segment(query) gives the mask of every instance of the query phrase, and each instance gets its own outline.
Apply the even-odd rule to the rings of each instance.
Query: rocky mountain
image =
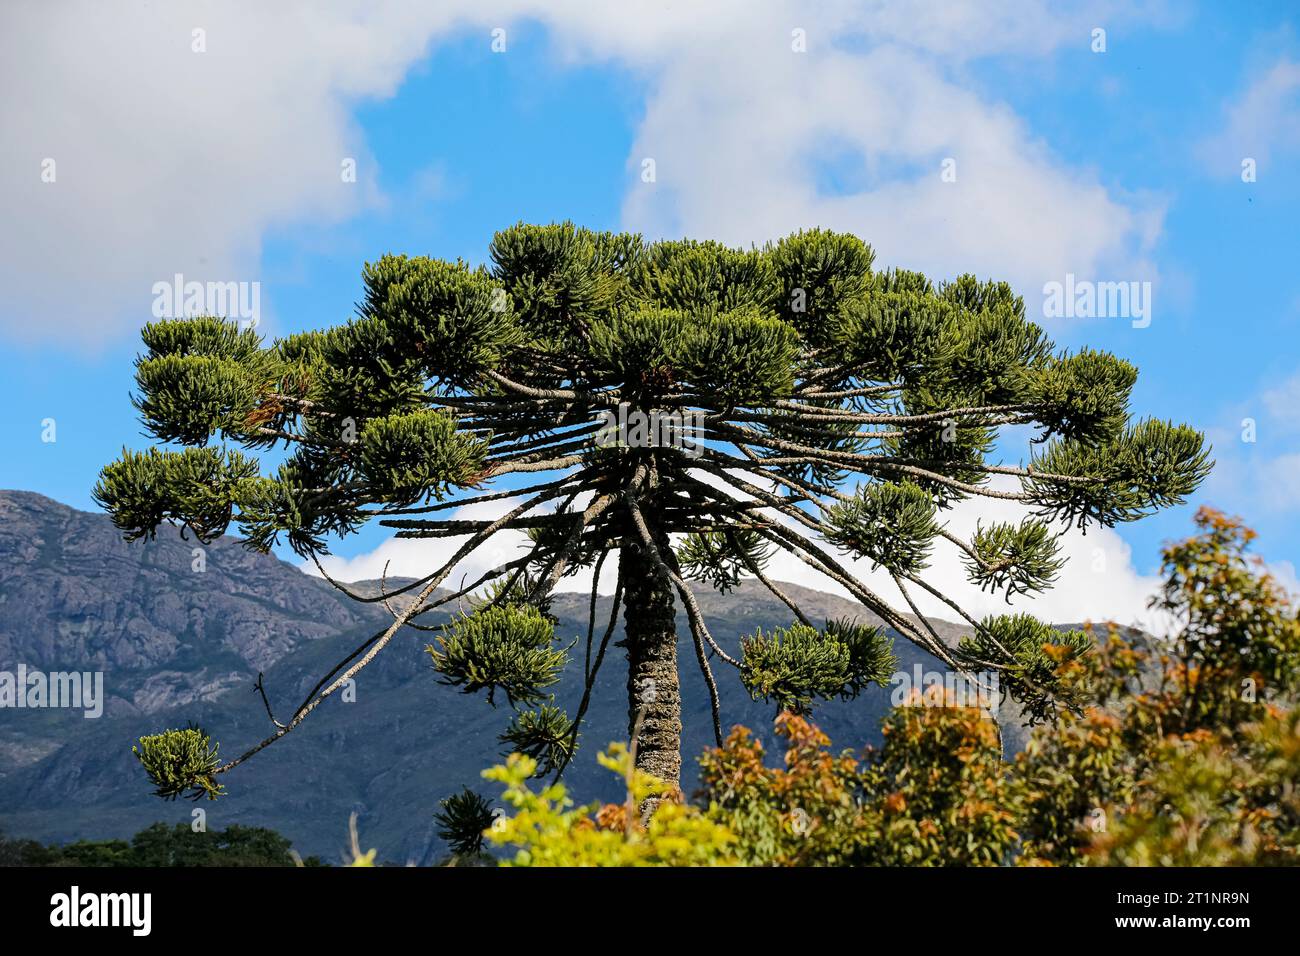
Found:
[[[82,513],[30,492],[0,492],[0,660],[24,660],[30,667],[108,669],[133,676],[118,685],[119,704],[145,713],[210,697],[308,643],[362,623],[371,617],[324,581],[307,577],[281,560],[247,551],[228,538],[207,546],[172,535],[129,543],[106,517]]]
[[[229,539],[205,547],[171,533],[150,541],[127,542],[106,517],[79,512],[32,492],[0,491],[0,669],[12,670],[18,663],[43,671],[104,671],[107,713],[115,717],[149,714],[219,696],[305,644],[353,628],[372,618],[326,584],[274,558],[252,554]],[[58,748],[80,717],[64,711],[27,712],[23,721],[0,709],[0,778]]]
[[[495,797],[478,773],[502,751],[496,738],[509,721],[510,711],[438,683],[424,649],[430,635],[408,630],[358,676],[355,701],[333,697],[295,731],[223,779],[230,793],[212,804],[164,803],[155,798],[130,749],[140,735],[196,721],[220,743],[223,757],[243,752],[273,729],[254,684],[260,671],[275,713],[289,713],[322,674],[386,621],[383,606],[356,604],[327,583],[275,558],[250,553],[228,538],[203,547],[171,530],[150,541],[125,542],[106,516],[77,511],[35,493],[0,491],[0,670],[102,671],[106,698],[102,717],[90,720],[74,709],[0,709],[0,830],[47,841],[125,836],[156,820],[188,820],[201,809],[212,827],[237,823],[272,827],[290,837],[302,851],[335,860],[346,841],[347,815],[357,811],[362,839],[387,859],[428,863],[444,854],[431,817],[439,799],[468,786]],[[580,753],[566,778],[580,800],[617,798],[619,784],[595,763],[594,750],[627,734],[622,651],[613,647],[591,707]],[[741,635],[790,623],[789,610],[752,581],[726,595],[702,592],[702,607],[720,644],[737,654]],[[877,742],[879,721],[890,705],[888,690],[875,690],[854,701],[826,703],[816,717],[838,746]],[[713,741],[707,701],[683,617],[680,622],[687,773],[694,774],[693,756]],[[718,673],[725,725],[747,724],[771,747],[772,706],[750,700],[733,673]],[[871,617],[846,599],[788,585],[812,618]],[[559,594],[553,605],[561,636],[586,635],[587,595]],[[894,642],[902,671],[942,669],[936,660],[903,640]],[[580,696],[579,665],[556,688],[556,700],[572,712]],[[1004,719],[1004,738],[1015,748],[1024,732]],[[934,621],[944,640],[955,640],[961,627]],[[608,619],[608,599],[601,600],[597,613]]]

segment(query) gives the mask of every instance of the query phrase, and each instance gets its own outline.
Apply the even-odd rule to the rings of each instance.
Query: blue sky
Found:
[[[6,437],[0,487],[31,489],[85,509],[99,466],[144,442],[129,401],[139,325],[150,318],[153,282],[172,277],[260,282],[263,332],[272,335],[341,322],[352,312],[362,263],[389,251],[482,261],[493,231],[518,221],[574,220],[586,226],[750,244],[816,224],[854,232],[877,247],[877,264],[921,269],[939,280],[965,271],[1012,281],[1034,314],[1048,280],[1152,282],[1152,323],[1135,329],[1127,317],[1042,320],[1060,346],[1108,348],[1139,365],[1134,411],[1189,422],[1211,434],[1220,468],[1195,499],[1240,513],[1261,532],[1260,551],[1291,581],[1300,551],[1300,91],[1300,14],[1293,3],[849,4],[594,5],[513,0],[504,3],[273,5],[172,4],[162,13],[131,6],[53,4],[0,11],[4,110],[0,202],[9,208],[0,242],[0,425]],[[1160,542],[1189,531],[1190,505],[1097,538],[1111,559],[1110,577],[1078,579],[1073,588],[1136,595],[1154,568]],[[337,547],[359,577],[384,537],[369,531]],[[343,159],[356,159],[357,183],[339,180]],[[656,182],[641,181],[644,158],[656,160]],[[1257,181],[1242,182],[1244,158],[1256,160]],[[56,159],[56,181],[41,182],[42,162]],[[944,160],[955,160],[956,183],[940,179]],[[1255,420],[1256,442],[1242,441],[1244,418]],[[1105,52],[1093,51],[1095,27],[1105,28]],[[57,441],[42,441],[45,419],[54,419]],[[505,51],[493,52],[493,29],[504,29]]]

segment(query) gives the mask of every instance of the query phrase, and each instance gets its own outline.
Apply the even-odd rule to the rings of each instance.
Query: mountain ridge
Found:
[[[130,751],[138,736],[196,720],[221,744],[223,759],[239,753],[274,730],[259,695],[251,691],[260,673],[275,714],[287,714],[334,663],[390,619],[382,604],[358,605],[327,582],[277,558],[250,552],[228,537],[204,547],[166,528],[152,541],[126,542],[106,515],[83,512],[31,492],[0,491],[0,671],[19,663],[54,670],[104,669],[107,700],[102,720],[85,720],[78,711],[0,711],[0,829],[45,841],[123,836],[157,820],[182,821],[201,808],[219,828],[234,823],[269,826],[289,836],[302,851],[335,859],[343,844],[348,813],[358,812],[362,836],[387,858],[427,864],[443,852],[431,819],[438,800],[466,786],[496,796],[478,774],[498,759],[509,712],[439,683],[424,648],[432,635],[405,631],[357,678],[355,702],[330,698],[297,730],[222,779],[230,794],[200,807],[158,801]],[[596,765],[593,751],[627,735],[623,653],[612,647],[584,726],[583,746],[565,778],[581,800],[618,798],[618,782]],[[737,655],[742,635],[790,623],[790,611],[758,582],[746,581],[727,595],[702,590],[699,600],[719,645]],[[827,702],[814,716],[839,747],[879,742],[879,721],[889,708],[890,689],[871,688],[857,700]],[[679,608],[683,694],[684,787],[694,785],[694,757],[713,741],[706,693]],[[771,705],[750,700],[734,674],[718,674],[725,727],[745,723],[772,750]],[[853,601],[793,584],[783,584],[813,619],[849,616],[875,623],[874,616]],[[562,638],[586,636],[589,593],[559,592],[551,605]],[[900,671],[944,669],[936,659],[897,636],[894,643]],[[555,701],[573,714],[581,693],[581,667],[569,667],[555,689]],[[931,622],[945,641],[954,641],[964,628],[939,619]],[[1024,735],[1004,720],[1004,735],[1015,749]],[[598,598],[598,620],[608,620],[610,596]],[[449,607],[430,615],[431,624],[447,618]],[[377,582],[357,582],[350,589],[374,588]]]

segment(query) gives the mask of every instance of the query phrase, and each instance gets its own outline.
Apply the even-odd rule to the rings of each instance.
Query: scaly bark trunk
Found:
[[[644,712],[636,742],[636,767],[680,788],[682,726],[677,658],[675,613],[671,580],[641,543],[627,543],[621,549],[620,560],[623,567],[626,639],[628,664],[629,737],[633,736],[639,713]],[[654,536],[661,555],[669,553],[668,536],[657,532]],[[652,799],[641,807],[644,818],[658,802]]]

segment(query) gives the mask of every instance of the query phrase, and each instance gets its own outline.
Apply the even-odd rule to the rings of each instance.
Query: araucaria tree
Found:
[[[139,755],[162,795],[219,793],[217,777],[291,730],[385,649],[403,627],[436,631],[428,650],[443,681],[517,709],[502,739],[550,773],[569,761],[622,610],[630,734],[639,768],[676,785],[681,767],[677,607],[689,622],[689,653],[708,684],[720,744],[716,667],[734,667],[750,693],[794,711],[886,681],[893,664],[884,630],[849,622],[813,622],[763,569],[778,548],[841,586],[892,629],[958,670],[999,673],[1001,686],[1038,719],[1072,704],[1056,670],[1088,644],[1021,613],[977,619],[923,575],[933,547],[959,548],[975,583],[1011,595],[1048,588],[1061,567],[1056,541],[1062,526],[1124,523],[1185,499],[1210,467],[1199,432],[1160,420],[1129,420],[1135,367],[1103,351],[1058,352],[1007,285],[968,277],[937,286],[913,271],[872,271],[872,250],[856,237],[814,229],[757,250],[589,231],[568,224],[512,227],[493,238],[490,267],[389,255],[366,267],[358,316],[344,325],[264,343],[257,333],[210,317],[147,324],[135,400],[149,433],[171,449],[130,452],[104,469],[95,495],[129,538],[149,535],[168,521],[207,541],[235,525],[252,549],[282,543],[315,560],[331,540],[373,520],[404,538],[451,538],[450,555],[420,579],[355,598],[387,604],[394,620],[327,672],[301,705],[248,753],[224,764],[196,727],[144,738]],[[791,608],[792,624],[727,650],[714,639],[693,592],[697,582],[724,589],[753,576]],[[613,611],[608,621],[591,619],[583,646],[556,634],[547,599],[564,576],[603,567],[613,553],[618,560]],[[1024,506],[1019,523],[984,523],[969,541],[946,529],[943,512],[966,498],[996,498]],[[470,554],[505,530],[526,531],[530,545],[517,557],[468,582],[451,575]],[[941,601],[970,628],[957,647],[942,642],[917,611],[920,593]],[[571,717],[548,693],[572,648],[584,667],[584,693]],[[994,460],[1001,428],[1028,426],[1029,460],[1011,465]],[[889,597],[867,586],[855,571],[858,559],[893,579]],[[448,518],[451,509],[478,501],[499,508],[497,519]],[[283,449],[288,455],[271,476],[248,453]],[[468,608],[437,624],[427,616],[438,608]]]

